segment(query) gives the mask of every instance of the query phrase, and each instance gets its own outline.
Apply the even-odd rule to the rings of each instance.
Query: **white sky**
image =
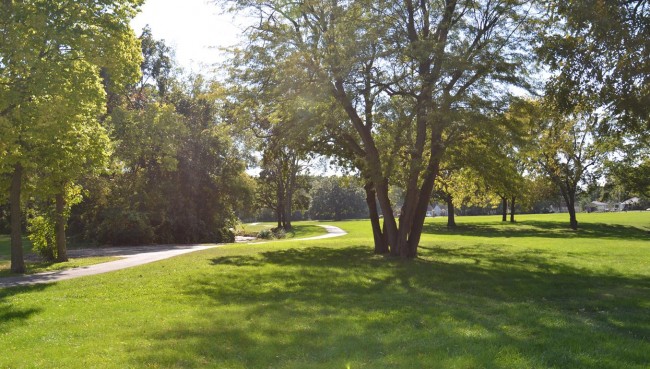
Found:
[[[175,49],[177,63],[187,71],[209,74],[215,63],[224,61],[224,53],[217,48],[232,46],[237,42],[242,32],[241,27],[234,24],[241,22],[229,14],[224,14],[220,7],[205,0],[146,0],[139,14],[132,20],[131,25],[139,37],[143,27],[148,24],[155,39],[163,39],[167,45]]]

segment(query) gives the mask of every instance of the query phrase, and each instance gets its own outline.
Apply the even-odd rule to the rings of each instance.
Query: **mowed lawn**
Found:
[[[501,223],[499,217],[458,217],[459,229],[447,231],[444,219],[428,220],[418,260],[405,261],[373,255],[370,227],[367,221],[331,222],[349,232],[347,236],[316,241],[277,241],[254,245],[229,245],[117,272],[46,285],[0,290],[0,368],[435,368],[648,368],[650,364],[650,211],[613,214],[578,214],[581,230],[576,232],[566,229],[568,214],[519,216],[517,224]]]

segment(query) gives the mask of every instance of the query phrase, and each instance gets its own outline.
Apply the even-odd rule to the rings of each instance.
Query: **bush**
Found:
[[[286,232],[284,228],[277,228],[273,230],[274,237],[278,239],[282,239],[286,238]]]
[[[107,212],[105,217],[101,223],[98,232],[98,241],[103,244],[116,245],[133,245],[150,244],[154,243],[154,239],[155,233],[146,214],[137,211],[129,210],[114,209]]]
[[[34,215],[28,219],[28,237],[32,244],[33,250],[34,250],[45,259],[51,261],[55,260],[56,256],[55,244],[54,240],[55,236],[55,232],[53,222],[44,215]]]
[[[215,238],[216,238],[215,242],[220,243],[231,243],[235,242],[235,234],[233,230],[229,228],[219,228],[215,233]]]
[[[257,238],[264,239],[274,239],[275,237],[275,236],[274,232],[270,229],[263,229],[257,234]]]

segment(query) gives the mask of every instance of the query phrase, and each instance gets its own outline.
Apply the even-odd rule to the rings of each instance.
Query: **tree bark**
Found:
[[[372,182],[368,182],[364,187],[366,194],[366,201],[369,211],[369,215],[371,222],[373,232],[374,246],[374,250],[375,254],[385,254],[389,252],[388,244],[387,243],[382,232],[379,218],[377,205],[376,200],[376,194]]]
[[[435,134],[431,138],[437,141],[432,143],[432,155],[426,169],[424,179],[421,186],[419,201],[414,218],[408,240],[408,246],[410,250],[409,257],[417,257],[417,251],[423,228],[426,216],[426,212],[434,185],[435,180],[438,176],[440,163],[439,156],[434,154],[441,151],[440,145],[436,144],[441,139],[441,135]]]
[[[66,236],[65,231],[66,227],[65,210],[65,198],[62,192],[55,196],[55,208],[56,214],[55,229],[57,254],[56,259],[57,262],[63,262],[68,261],[66,243]]]
[[[454,210],[453,200],[452,196],[448,194],[447,196],[448,214],[448,219],[447,226],[448,228],[452,228],[456,227]]]
[[[506,197],[504,195],[502,198],[502,222],[506,222],[507,220],[508,206],[508,202]]]
[[[281,205],[278,204],[277,208],[276,209],[276,213],[277,227],[279,230],[282,226],[282,212]]]
[[[569,185],[563,186],[559,180],[558,183],[562,196],[565,201],[570,217],[570,225],[571,229],[576,230],[578,229],[578,222],[576,217],[575,206],[575,200],[576,186]]]
[[[517,197],[513,196],[510,203],[510,222],[513,223],[515,222],[515,202],[516,198]]]
[[[23,256],[21,220],[22,220],[21,205],[20,203],[23,171],[23,168],[21,164],[16,164],[13,171],[10,189],[10,207],[11,241],[11,272],[16,273],[24,273],[25,269],[24,256]]]
[[[576,230],[578,229],[578,223],[575,210],[575,193],[569,193],[568,196],[567,206],[570,217],[570,225],[571,229]]]
[[[386,179],[381,179],[378,184],[373,179],[373,183],[375,186],[375,190],[378,201],[384,217],[383,226],[383,234],[388,245],[390,254],[394,256],[399,256],[399,251],[397,247],[397,234],[398,230],[396,221],[393,213],[388,194],[388,187]]]
[[[294,156],[289,164],[289,178],[286,185],[284,198],[285,202],[284,211],[285,209],[285,221],[283,225],[285,230],[291,230],[292,226],[291,222],[292,218],[293,206],[293,197],[296,185],[298,168],[299,165],[297,156]]]

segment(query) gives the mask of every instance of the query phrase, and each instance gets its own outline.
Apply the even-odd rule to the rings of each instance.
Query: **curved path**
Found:
[[[29,285],[54,282],[91,275],[100,274],[149,263],[196,251],[217,247],[225,244],[207,244],[203,245],[165,246],[146,246],[69,250],[69,257],[92,256],[114,256],[119,257],[123,259],[89,266],[57,271],[11,277],[0,278],[0,288]],[[348,233],[337,227],[326,225],[320,225],[329,232],[323,235],[297,239],[295,241],[314,240],[342,236]]]

